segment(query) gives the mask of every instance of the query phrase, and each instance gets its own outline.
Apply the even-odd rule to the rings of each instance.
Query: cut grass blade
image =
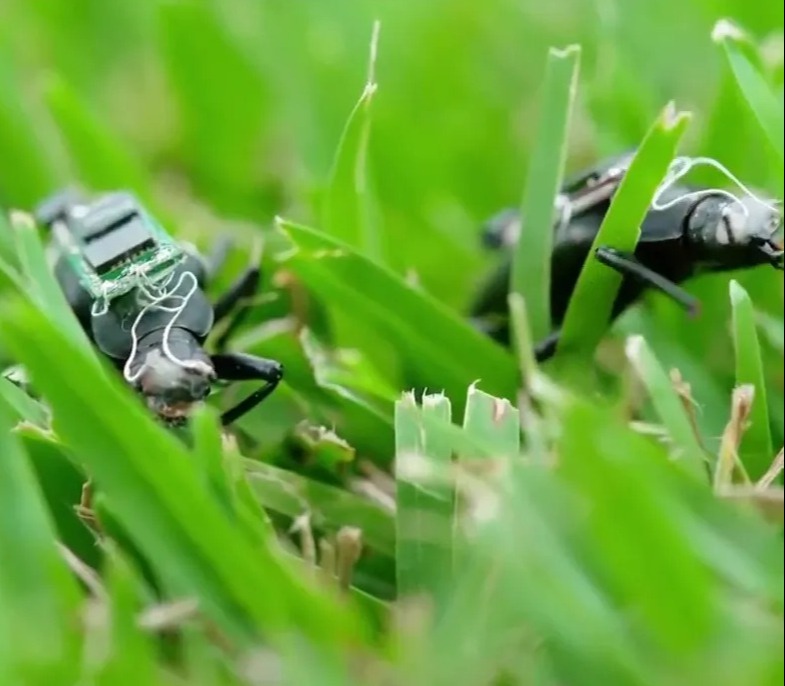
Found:
[[[518,457],[520,448],[520,417],[518,411],[508,400],[495,397],[478,389],[474,384],[468,388],[466,406],[463,423],[464,430],[473,443],[487,446],[494,459]]]
[[[706,479],[708,475],[705,456],[683,404],[673,386],[672,382],[651,351],[642,336],[634,336],[627,340],[626,354],[635,371],[646,387],[653,404],[677,449],[680,464],[695,476]]]
[[[756,50],[750,39],[738,26],[723,18],[716,24],[712,33],[712,39],[720,45],[741,91],[752,113],[759,123],[781,162],[785,159],[784,129],[785,125],[782,100],[776,97],[773,90],[756,64]]]
[[[622,252],[634,253],[640,234],[640,227],[660,185],[666,175],[691,116],[677,111],[671,102],[661,113],[644,138],[614,196],[582,270],[567,309],[562,329],[559,347],[561,351],[579,351],[588,356],[593,352],[607,329],[614,301],[622,280],[619,273],[596,260],[595,252],[598,247],[607,246]]]
[[[289,236],[297,248],[286,259],[286,263],[312,291],[331,305],[363,321],[364,325],[383,333],[405,361],[416,373],[422,386],[443,389],[449,398],[462,398],[466,388],[479,378],[487,391],[502,397],[513,397],[516,390],[516,364],[512,355],[477,331],[440,303],[422,291],[414,289],[389,270],[373,263],[347,246],[321,232],[279,219],[279,228]],[[370,357],[374,351],[363,351]]]
[[[452,537],[455,496],[448,469],[453,454],[449,445],[442,437],[431,432],[421,420],[421,416],[429,416],[437,422],[451,423],[451,404],[444,395],[423,395],[422,407],[418,407],[413,393],[406,393],[395,405],[396,448],[396,574],[398,599],[425,594],[435,601],[440,600],[444,586],[451,580],[453,572],[453,558]],[[416,465],[423,463],[420,471]]]
[[[49,80],[44,94],[47,106],[58,127],[79,179],[91,190],[101,191],[123,189],[129,189],[136,193],[144,204],[154,205],[148,176],[142,165],[107,126],[86,104],[65,80],[53,74]]]
[[[264,631],[277,636],[293,622],[304,634],[324,638],[330,644],[358,631],[352,616],[338,609],[330,599],[305,586],[272,548],[261,546],[236,528],[197,476],[193,459],[174,437],[152,421],[144,409],[116,380],[103,372],[49,320],[33,308],[12,308],[2,329],[2,340],[30,371],[34,381],[53,409],[55,431],[82,462],[106,497],[106,505],[150,560],[155,560],[170,591],[196,595],[207,615],[240,640]],[[277,588],[276,594],[258,594],[258,587]],[[52,367],[51,359],[66,359],[68,363]]]
[[[0,398],[0,500],[4,512],[0,519],[0,644],[0,677],[4,683],[19,683],[64,685],[76,683],[81,639],[71,626],[77,619],[77,609],[81,594],[56,551],[54,532],[33,472],[20,442],[12,430],[12,419],[4,399]]]
[[[580,46],[572,45],[563,50],[551,49],[548,55],[538,131],[530,159],[520,214],[520,234],[514,253],[512,262],[510,292],[517,293],[526,298],[532,334],[537,341],[551,333],[550,298],[551,258],[554,234],[555,202],[563,181],[570,119],[577,87],[581,52]]]
[[[359,100],[350,114],[342,134],[333,164],[324,202],[323,223],[325,232],[346,243],[374,261],[381,260],[381,244],[372,220],[371,208],[372,199],[368,176],[368,145],[371,128],[371,106],[377,87],[375,68],[380,25],[378,21],[373,24],[367,82]]]
[[[750,411],[750,422],[741,444],[740,457],[747,473],[752,480],[757,480],[765,473],[770,463],[774,450],[772,441],[766,392],[766,380],[756,326],[756,318],[752,302],[746,290],[733,279],[730,283],[730,296],[732,309],[733,335],[736,363],[736,383],[738,387],[747,384],[754,386],[754,398]]]

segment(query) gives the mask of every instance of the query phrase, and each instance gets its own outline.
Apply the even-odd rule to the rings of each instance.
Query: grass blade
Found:
[[[0,398],[0,500],[4,513],[0,520],[0,652],[0,677],[4,683],[19,683],[64,685],[75,683],[81,640],[73,628],[80,596],[77,586],[58,556],[53,529],[27,456],[12,428],[12,420],[4,399]]]
[[[581,351],[587,354],[593,352],[607,328],[614,300],[622,279],[619,273],[603,265],[594,258],[595,250],[601,246],[608,246],[624,252],[633,252],[639,239],[640,227],[658,188],[666,174],[689,122],[689,114],[677,113],[671,102],[662,112],[645,137],[611,202],[610,207],[595,238],[588,258],[582,269],[565,316],[559,348],[563,351]]]
[[[508,400],[495,397],[478,389],[473,385],[468,388],[466,408],[464,416],[463,427],[467,435],[475,443],[487,446],[492,452],[493,458],[513,458],[518,455],[520,448],[520,417],[518,412]]]
[[[488,391],[500,396],[512,397],[516,389],[516,364],[512,355],[491,341],[430,296],[410,286],[386,268],[376,265],[347,246],[313,229],[279,220],[279,227],[287,233],[297,248],[286,259],[287,264],[311,290],[332,305],[363,321],[365,327],[381,331],[406,362],[417,374],[417,380],[425,387],[444,389],[445,394],[450,398],[462,397],[466,388],[479,378]],[[363,350],[370,359],[374,351]]]
[[[751,110],[780,160],[785,159],[784,129],[785,125],[782,100],[777,98],[773,90],[751,58],[751,52],[754,56],[755,49],[749,38],[738,26],[727,20],[721,20],[716,24],[712,33],[713,40],[721,46],[738,86]]]
[[[451,461],[452,452],[447,441],[429,430],[422,417],[427,416],[439,423],[451,423],[451,404],[444,395],[424,395],[421,409],[417,404],[413,393],[407,393],[396,403],[395,416],[396,440],[396,565],[397,593],[400,599],[425,593],[433,600],[438,600],[445,583],[451,579],[453,571],[452,533],[455,496],[450,480],[445,478],[444,469]],[[416,465],[425,462],[423,474]]]
[[[331,527],[351,526],[361,528],[363,532],[363,539],[368,546],[388,555],[394,555],[394,526],[391,514],[375,504],[346,491],[271,465],[246,458],[243,462],[249,484],[262,506],[293,518],[308,512],[314,526],[327,526]]]
[[[669,433],[672,441],[678,447],[679,461],[687,470],[700,477],[708,477],[703,451],[681,400],[676,392],[670,379],[641,336],[634,336],[627,341],[626,350],[627,357],[648,390],[652,403]]]
[[[282,632],[291,620],[304,634],[322,633],[332,641],[357,631],[351,616],[341,611],[327,598],[304,586],[273,548],[261,546],[235,527],[216,500],[204,489],[191,456],[173,436],[155,424],[115,378],[104,373],[42,314],[32,309],[13,308],[2,330],[2,339],[30,371],[34,381],[53,409],[55,431],[80,459],[106,497],[106,505],[147,556],[156,561],[170,590],[196,595],[206,612],[229,633],[245,639],[257,631]],[[278,589],[275,594],[260,594],[255,590],[261,586]],[[52,359],[67,359],[69,363],[52,367]]]
[[[374,75],[380,25],[378,21],[373,24],[367,82],[359,100],[351,112],[342,134],[333,164],[329,184],[324,202],[323,223],[326,233],[348,244],[373,260],[379,260],[381,247],[371,217],[371,197],[368,177],[368,145],[371,128],[371,105],[378,86]]]
[[[752,302],[747,292],[736,280],[730,282],[730,296],[732,308],[733,334],[736,362],[736,386],[748,384],[754,386],[754,398],[750,410],[750,422],[741,444],[740,456],[747,472],[752,480],[756,480],[764,474],[769,466],[774,451],[770,428],[764,369],[756,325],[756,318]]]
[[[579,46],[574,45],[562,50],[550,49],[547,61],[539,127],[529,165],[521,209],[520,234],[512,261],[510,291],[526,297],[530,321],[529,326],[536,341],[551,333],[550,299],[551,259],[554,230],[554,204],[562,184],[566,155],[570,119],[577,86],[581,51]]]
[[[31,216],[24,213],[12,213],[11,223],[16,244],[17,257],[20,265],[21,286],[42,311],[46,311],[58,325],[62,331],[66,332],[71,340],[85,347],[88,347],[88,340],[71,309],[58,283],[49,267],[46,254]]]

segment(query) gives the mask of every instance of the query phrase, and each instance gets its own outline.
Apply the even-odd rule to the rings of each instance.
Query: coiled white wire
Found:
[[[775,212],[779,212],[778,208],[765,202],[754,193],[733,174],[730,170],[717,160],[707,157],[692,157],[682,156],[674,159],[671,164],[665,178],[658,188],[651,206],[655,210],[665,210],[686,199],[699,197],[712,194],[718,194],[726,197],[740,206],[745,218],[749,218],[749,210],[736,195],[726,190],[718,188],[703,189],[686,193],[675,198],[663,204],[660,200],[663,194],[694,168],[702,164],[715,168],[738,187],[748,196],[761,205]]]
[[[174,278],[173,273],[160,284],[155,284],[140,270],[137,274],[139,280],[136,287],[138,289],[137,300],[142,296],[149,301],[140,311],[136,317],[131,328],[131,351],[123,369],[124,378],[130,383],[135,383],[146,370],[146,363],[142,364],[136,372],[132,373],[132,367],[138,352],[139,338],[137,329],[145,314],[155,309],[173,313],[164,330],[162,340],[162,353],[169,361],[183,368],[198,369],[203,363],[196,361],[178,359],[172,352],[169,343],[171,331],[177,319],[185,309],[198,288],[198,281],[191,271],[182,272],[174,287],[168,288]],[[93,316],[104,316],[109,310],[109,299],[105,296],[93,304]],[[189,277],[192,285],[184,295],[175,295]],[[179,302],[175,305],[163,305],[169,299]]]

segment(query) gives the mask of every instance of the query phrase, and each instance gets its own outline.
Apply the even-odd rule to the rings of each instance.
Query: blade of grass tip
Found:
[[[445,466],[451,463],[452,451],[448,441],[432,432],[422,418],[426,416],[437,422],[450,423],[452,409],[449,400],[442,394],[424,394],[421,409],[412,393],[405,393],[395,406],[396,445],[395,449],[396,507],[396,564],[397,596],[401,598],[425,594],[438,603],[446,578],[451,576],[453,563],[452,554],[452,535],[454,504],[454,491]]]
[[[678,462],[688,471],[704,479],[708,476],[706,457],[698,441],[684,407],[669,377],[649,348],[642,336],[633,336],[628,339],[625,349],[626,355],[639,377],[645,385],[655,408],[680,454]]]
[[[148,176],[141,164],[125,146],[119,137],[109,129],[103,121],[96,116],[64,80],[58,76],[51,76],[43,93],[48,108],[59,129],[71,159],[75,166],[79,177],[86,185],[95,190],[113,190],[121,188],[133,190],[146,205],[155,206]]]
[[[729,20],[723,19],[716,23],[712,32],[712,40],[721,46],[739,88],[751,110],[780,160],[785,159],[784,122],[782,101],[778,99],[759,68],[755,63],[759,61],[756,49],[745,32]]]
[[[520,212],[520,234],[512,261],[510,291],[523,295],[528,303],[531,330],[537,341],[551,333],[550,298],[551,260],[554,230],[555,202],[562,184],[567,151],[568,133],[574,98],[576,94],[581,52],[580,46],[573,45],[562,50],[550,48],[547,61],[539,127],[530,161]]]
[[[13,410],[16,415],[18,421],[26,421],[38,426],[44,426],[47,421],[47,414],[45,408],[37,401],[31,397],[22,389],[10,380],[0,375],[0,399],[3,399]]]
[[[615,297],[622,280],[620,274],[594,258],[597,247],[608,246],[622,252],[634,253],[640,234],[640,227],[660,185],[665,177],[690,120],[690,114],[677,112],[673,103],[669,103],[646,134],[614,196],[584,265],[569,303],[562,328],[559,348],[563,351],[580,351],[588,355],[593,352],[607,329]]]
[[[473,441],[490,446],[494,458],[513,458],[519,454],[520,446],[520,416],[516,408],[506,399],[498,398],[480,390],[473,384],[467,391],[467,400],[463,423],[463,428]]]
[[[746,290],[734,279],[730,283],[730,295],[732,310],[733,335],[736,363],[736,386],[748,384],[754,387],[754,401],[750,410],[750,425],[745,433],[740,450],[740,457],[751,479],[756,480],[766,472],[774,452],[769,417],[764,368],[756,326],[756,319],[753,304]]]
[[[12,212],[11,221],[21,273],[24,278],[24,296],[32,299],[39,308],[50,316],[57,323],[59,328],[68,335],[70,339],[82,346],[89,349],[89,342],[71,309],[48,263],[45,252],[32,217],[24,212]]]
[[[53,685],[75,683],[79,660],[80,640],[78,632],[73,631],[72,623],[76,621],[80,595],[79,590],[57,551],[54,532],[27,455],[12,428],[12,420],[4,400],[0,398],[0,501],[3,510],[0,519],[0,621],[0,676],[14,677],[3,679],[4,683],[44,683]],[[10,670],[13,675],[2,675],[3,668]]]
[[[375,70],[380,26],[380,22],[375,20],[372,31],[367,81],[359,100],[350,114],[342,134],[333,163],[323,209],[323,223],[326,232],[354,247],[371,259],[378,261],[381,257],[380,239],[372,222],[371,209],[372,201],[368,176],[368,145],[371,128],[372,101],[377,89]]]

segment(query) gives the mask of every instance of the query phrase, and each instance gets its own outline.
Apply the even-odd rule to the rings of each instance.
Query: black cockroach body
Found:
[[[213,305],[203,291],[224,262],[230,242],[219,240],[211,256],[204,258],[192,247],[175,241],[131,194],[124,192],[105,193],[90,201],[71,191],[64,191],[42,202],[34,213],[37,223],[50,231],[48,249],[52,257],[54,274],[68,302],[92,343],[142,396],[155,415],[168,425],[183,424],[193,406],[208,397],[214,381],[262,381],[261,387],[220,416],[224,426],[230,424],[266,399],[281,381],[284,368],[276,361],[223,350],[228,336],[247,312],[247,299],[256,292],[260,279],[260,263],[252,263]],[[216,354],[209,354],[202,348],[213,327],[222,320],[230,320],[227,330],[218,341]]]
[[[664,184],[658,198],[646,215],[634,254],[622,253],[608,246],[598,246],[594,257],[624,277],[611,312],[613,321],[649,288],[659,290],[690,311],[697,310],[699,303],[678,284],[704,272],[719,272],[766,265],[783,269],[783,249],[776,239],[782,227],[782,216],[777,203],[767,203],[749,194],[738,200],[727,191],[674,184]],[[632,159],[630,153],[609,160],[568,180],[557,198],[554,242],[551,263],[551,317],[556,331],[536,346],[535,353],[538,361],[545,361],[555,353],[559,338],[559,330],[581,271],[614,195]],[[484,226],[483,243],[490,249],[506,251],[503,260],[482,286],[470,308],[469,314],[473,322],[497,341],[509,344],[507,301],[512,259],[511,251],[520,230],[519,211],[510,209],[498,213]]]

